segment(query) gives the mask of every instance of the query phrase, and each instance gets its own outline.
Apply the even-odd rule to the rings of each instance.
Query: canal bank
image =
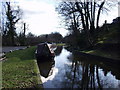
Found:
[[[108,63],[112,66],[115,66],[119,68],[120,66],[120,60],[119,51],[117,50],[116,49],[113,53],[112,50],[106,51],[103,49],[98,48],[97,50],[97,48],[92,50],[86,50],[88,49],[83,50],[79,50],[78,48],[78,50],[75,48],[66,47],[66,49],[68,49],[70,51],[79,55],[81,55],[85,57],[92,58],[98,61],[100,61]]]
[[[35,62],[37,62],[34,56],[36,48],[37,47],[29,47],[31,48],[27,48],[23,50],[20,50],[14,51],[10,53],[6,53],[6,59],[5,61],[1,61],[2,63],[2,87],[3,89],[10,88],[29,88],[38,89],[42,89],[42,83],[40,78],[40,74],[37,63]]]
[[[106,57],[96,54],[87,53],[75,50],[74,53],[80,55],[81,55],[88,58],[92,58],[98,61],[106,62],[107,63],[112,66],[118,67],[119,69],[120,65],[120,60],[119,59],[115,59],[107,57]]]

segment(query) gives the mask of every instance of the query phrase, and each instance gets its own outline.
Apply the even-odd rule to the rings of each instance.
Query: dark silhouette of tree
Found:
[[[22,23],[23,28],[21,28],[22,30],[18,36],[18,43],[21,45],[26,45],[26,29],[27,31],[26,23]]]
[[[64,2],[60,4],[56,9],[57,12],[58,10],[59,14],[62,14],[60,15],[64,16],[65,27],[66,26],[68,27],[65,29],[68,29],[72,35],[74,40],[73,39],[73,44],[76,45],[78,44],[78,39],[79,35],[80,31],[79,33],[80,25],[81,22],[79,22],[80,20],[79,21],[80,14],[77,12],[73,12],[75,9],[75,3],[71,2]]]
[[[86,42],[86,44],[88,47],[93,46],[96,44],[97,40],[98,33],[97,28],[98,30],[99,26],[100,15],[102,11],[107,11],[108,9],[107,7],[106,9],[105,3],[107,3],[107,1],[105,0],[99,0],[97,3],[96,0],[91,0],[89,3],[88,0],[83,0],[85,1],[80,0],[78,3],[77,0],[75,1],[77,2],[61,2],[57,8],[56,10],[57,10],[59,14],[61,14],[64,18],[66,24],[67,22],[66,26],[68,27],[68,30],[72,30],[72,33],[76,32],[75,35],[78,39],[78,36],[81,34],[77,35],[79,31],[79,33],[84,33],[85,37],[84,39]],[[110,2],[109,5],[112,5],[113,2]],[[78,42],[77,39],[76,42]]]
[[[36,44],[37,37],[38,36],[36,36],[30,32],[26,35],[26,45],[35,45],[39,43],[38,41]]]
[[[5,34],[7,38],[7,42],[9,42],[6,44],[11,45],[15,45],[15,38],[17,35],[16,30],[16,26],[15,26],[20,19],[21,19],[22,13],[21,8],[20,10],[19,6],[17,7],[13,7],[11,4],[11,2],[5,2],[5,8],[6,12],[5,10],[6,14],[6,17],[5,15],[6,19],[6,23],[5,28],[3,32],[4,32],[4,36]]]
[[[40,43],[45,43],[47,41],[49,43],[61,43],[63,39],[62,35],[60,33],[56,32],[54,32],[50,34],[44,34],[37,36],[33,34],[31,32],[27,34],[25,38],[25,44],[28,45],[36,45]],[[21,39],[23,36],[20,37],[19,35],[20,40],[22,40],[21,43],[23,40]],[[23,34],[22,33],[22,35],[23,35]]]
[[[63,38],[63,36],[58,32],[53,32],[50,34],[48,34],[48,42],[55,43],[61,43]]]
[[[48,34],[46,34],[45,38],[46,36],[46,43],[48,40]]]

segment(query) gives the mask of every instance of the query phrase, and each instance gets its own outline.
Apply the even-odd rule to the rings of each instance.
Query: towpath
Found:
[[[6,46],[8,47],[0,47],[0,57],[2,57],[4,54],[5,53],[12,51],[19,50],[20,49],[24,49],[28,46],[8,46],[10,47]],[[0,62],[2,59],[2,58],[0,58]]]

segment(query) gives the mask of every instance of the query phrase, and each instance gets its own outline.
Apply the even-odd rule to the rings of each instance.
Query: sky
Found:
[[[28,27],[27,33],[30,32],[36,35],[46,34],[50,34],[52,32],[58,32],[64,36],[69,32],[66,30],[60,25],[61,21],[58,14],[55,10],[55,8],[58,4],[58,0],[11,0],[9,1],[16,2],[16,4],[18,4],[23,11],[23,16],[22,18],[25,23],[26,21],[26,23]],[[100,25],[102,25],[106,19],[108,23],[111,23],[113,19],[117,17],[118,15],[118,8],[117,6],[112,9],[111,8],[108,14],[105,14],[101,15],[100,21]],[[6,0],[2,0],[4,1]]]

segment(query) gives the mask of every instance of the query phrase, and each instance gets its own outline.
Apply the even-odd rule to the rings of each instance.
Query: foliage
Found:
[[[48,42],[58,43],[62,42],[62,38],[63,38],[61,34],[57,32],[55,32],[48,35]]]
[[[63,39],[62,35],[60,33],[56,32],[49,34],[45,34],[38,36],[33,35],[35,34],[29,33],[28,34],[27,36],[26,34],[26,45],[37,45],[37,44],[46,42],[53,43],[61,43]]]

